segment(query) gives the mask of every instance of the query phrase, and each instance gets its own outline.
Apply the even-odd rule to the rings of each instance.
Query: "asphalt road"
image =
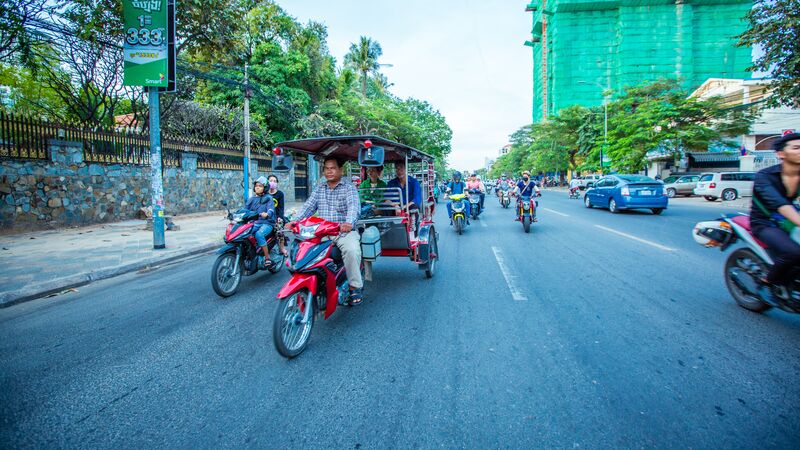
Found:
[[[244,281],[236,296],[223,301],[210,290],[211,255],[152,270],[92,284],[73,292],[0,310],[0,440],[4,447],[127,447],[462,448],[798,448],[800,444],[800,318],[775,310],[760,316],[737,307],[727,292],[721,276],[725,254],[694,244],[689,233],[695,222],[717,217],[723,208],[674,201],[662,216],[633,212],[615,215],[603,210],[588,209],[562,192],[545,192],[540,205],[540,220],[529,235],[491,198],[484,216],[459,237],[448,225],[443,203],[439,211],[441,263],[431,281],[406,259],[382,258],[375,266],[375,281],[367,285],[364,305],[342,310],[315,325],[310,346],[300,357],[287,362],[272,348],[271,327],[276,292],[289,275],[263,273]]]

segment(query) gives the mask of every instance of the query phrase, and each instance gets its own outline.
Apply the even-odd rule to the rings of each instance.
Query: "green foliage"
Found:
[[[724,139],[747,133],[755,117],[756,111],[752,109],[724,109],[720,98],[701,100],[688,97],[688,93],[680,88],[677,80],[661,80],[629,88],[608,105],[608,141],[605,147],[605,158],[611,159],[611,169],[623,172],[638,172],[646,167],[648,151],[656,150],[677,155],[684,151],[704,151],[714,143],[729,144]],[[525,168],[536,172],[562,171],[568,169],[580,171],[597,171],[600,166],[600,154],[604,141],[604,107],[589,108],[572,106],[561,110],[547,121],[523,127],[511,135],[512,150],[495,162],[491,175],[518,173]]]
[[[755,5],[744,18],[749,22],[750,28],[739,36],[739,45],[749,47],[758,45],[763,48],[763,52],[748,70],[756,70],[770,73],[776,80],[771,86],[775,88],[774,95],[767,100],[767,105],[772,106],[786,105],[797,106],[800,95],[800,27],[800,0],[756,0]]]
[[[366,97],[367,93],[367,84],[369,74],[374,74],[378,72],[380,68],[378,60],[382,54],[382,49],[379,43],[365,36],[361,36],[359,40],[358,44],[352,44],[347,55],[345,57],[345,64],[361,74],[362,91],[362,95]]]

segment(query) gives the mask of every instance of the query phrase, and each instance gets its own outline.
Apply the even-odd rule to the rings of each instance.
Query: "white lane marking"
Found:
[[[501,250],[497,247],[493,246],[492,249],[501,271],[504,277],[508,287],[512,294],[512,298],[516,301],[526,301],[527,299],[515,285],[512,280],[515,276],[511,274],[511,272],[505,262],[505,260]]]
[[[565,217],[571,217],[567,214],[565,214],[558,211],[553,210],[549,208],[540,208],[542,209],[549,212]]]
[[[609,228],[599,225],[595,225],[595,227],[627,238],[644,244],[649,245],[662,250],[669,251],[677,251],[675,249],[658,244],[641,238]]]

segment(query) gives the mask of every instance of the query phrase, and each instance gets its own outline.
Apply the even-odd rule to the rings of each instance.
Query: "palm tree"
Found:
[[[361,36],[358,44],[351,44],[349,52],[345,55],[344,62],[362,75],[361,86],[362,84],[362,95],[366,96],[367,80],[369,73],[377,73],[380,67],[378,60],[382,54],[382,50],[380,44],[365,36]]]

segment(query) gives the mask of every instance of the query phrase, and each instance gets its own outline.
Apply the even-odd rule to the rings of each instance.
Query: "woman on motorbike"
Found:
[[[269,253],[266,237],[273,231],[276,218],[275,212],[275,208],[272,196],[266,192],[267,179],[261,175],[254,183],[253,189],[254,195],[249,198],[244,208],[258,214],[258,218],[254,224],[255,236],[258,246],[262,248],[263,255],[259,257],[259,265],[264,268],[266,257]]]

